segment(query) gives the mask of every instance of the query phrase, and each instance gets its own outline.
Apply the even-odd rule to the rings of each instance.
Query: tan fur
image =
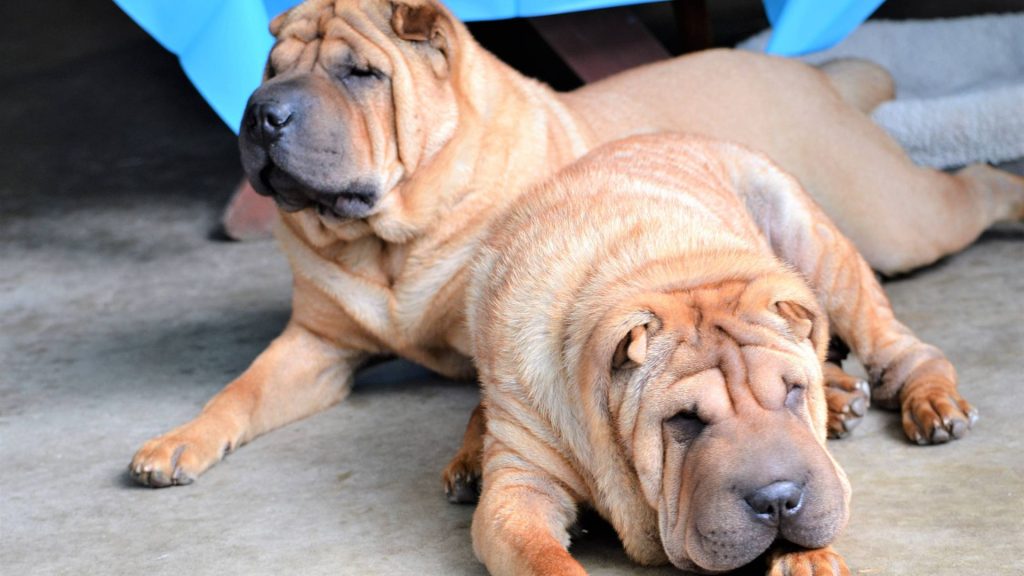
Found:
[[[830,330],[848,343],[868,369],[904,402],[917,395],[949,399],[947,403],[915,404],[923,411],[908,435],[932,434],[941,420],[952,419],[966,430],[971,408],[957,396],[954,369],[940,351],[921,342],[897,320],[867,263],[795,181],[762,156],[733,144],[675,135],[638,136],[601,147],[518,200],[481,249],[469,291],[468,320],[487,413],[482,494],[473,522],[474,549],[493,574],[562,574],[580,570],[578,563],[562,554],[556,567],[535,568],[521,535],[543,550],[565,545],[576,506],[591,505],[614,525],[630,557],[644,565],[670,561],[682,570],[730,571],[760,555],[777,537],[745,517],[742,486],[757,486],[792,477],[806,478],[808,506],[795,537],[817,550],[773,554],[769,573],[849,574],[841,558],[826,547],[846,522],[849,488],[844,474],[825,449],[827,412],[822,365]],[[676,447],[669,432],[674,417],[687,412],[702,420],[702,434]],[[725,534],[716,546],[703,528],[702,524]]]
[[[769,569],[768,576],[819,576],[823,575],[842,576],[850,576],[851,573],[844,560],[831,547],[815,550],[788,550],[781,548],[771,552],[768,558]]]
[[[348,394],[353,372],[371,355],[390,354],[406,357],[450,377],[467,377],[472,371],[462,318],[467,267],[487,227],[523,189],[606,141],[631,134],[667,129],[682,130],[734,140],[765,152],[798,177],[877,268],[892,272],[932,261],[971,242],[993,220],[1021,210],[1024,186],[1007,176],[996,190],[984,168],[952,176],[914,167],[893,142],[835,91],[825,75],[799,63],[751,54],[711,51],[637,69],[568,94],[560,94],[511,70],[477,45],[462,24],[430,0],[309,0],[272,22],[278,41],[268,60],[268,84],[289,77],[309,77],[325,94],[336,122],[346,130],[344,176],[372,181],[386,193],[366,218],[343,220],[309,209],[283,214],[277,235],[292,264],[295,278],[292,319],[284,333],[239,377],[213,398],[197,419],[147,443],[134,457],[129,470],[142,482],[156,486],[189,482],[232,448],[270,430],[338,402]],[[347,59],[377,67],[388,81],[351,99],[332,76],[332,66]],[[329,173],[338,157],[311,145],[305,164]]]
[[[895,83],[890,74],[880,66],[865,60],[850,58],[827,61],[818,68],[828,76],[834,87],[844,100],[865,114],[870,114],[878,105],[895,97]]]

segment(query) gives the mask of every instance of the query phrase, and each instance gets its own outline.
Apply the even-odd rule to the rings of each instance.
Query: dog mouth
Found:
[[[323,201],[316,202],[317,211],[322,216],[332,216],[341,218],[362,217],[371,213],[376,204],[376,195],[374,191],[366,189],[363,185],[355,185],[338,193],[333,197]]]
[[[313,207],[321,217],[337,219],[350,219],[366,217],[371,214],[377,203],[378,197],[377,187],[369,182],[355,181],[338,190],[320,191],[305,185],[286,171],[281,169],[272,161],[268,161],[265,166],[259,170],[254,187],[258,193],[273,198],[279,207],[286,212],[296,212]]]

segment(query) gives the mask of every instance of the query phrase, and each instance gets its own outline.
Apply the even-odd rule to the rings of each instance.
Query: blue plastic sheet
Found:
[[[772,35],[766,49],[768,53],[787,56],[801,55],[826,49],[840,42],[865,20],[882,4],[885,0],[762,0],[772,27]]]
[[[296,4],[300,0],[113,0],[133,19],[167,49],[178,56],[186,74],[201,94],[227,125],[237,132],[248,96],[260,83],[265,60],[274,42],[267,28],[273,16]],[[826,48],[842,39],[873,12],[885,0],[763,0],[774,30],[767,52],[784,55],[797,55]],[[467,21],[539,16],[572,11],[641,3],[648,0],[446,0],[447,4],[458,17]]]
[[[261,82],[264,65],[274,40],[268,30],[270,15],[298,2],[284,0],[114,0],[118,5],[144,29],[167,49],[178,56],[185,73],[201,94],[225,123],[237,133],[248,97]]]

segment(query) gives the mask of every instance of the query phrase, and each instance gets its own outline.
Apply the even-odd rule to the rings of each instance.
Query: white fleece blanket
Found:
[[[872,118],[899,141],[917,163],[940,168],[959,166],[976,162],[999,162],[1024,158],[1024,13],[946,19],[910,21],[868,21],[838,46],[799,58],[815,64],[839,57],[860,57],[879,63],[890,71],[896,82],[897,98],[876,108]],[[763,51],[771,31],[765,31],[736,46],[741,49]]]

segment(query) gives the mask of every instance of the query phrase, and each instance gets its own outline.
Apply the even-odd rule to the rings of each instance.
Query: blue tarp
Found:
[[[789,56],[795,56],[827,49],[841,41],[866,19],[882,4],[885,0],[762,0],[772,28],[772,36],[766,49],[767,53]]]
[[[275,15],[299,2],[295,0],[113,0],[133,19],[168,50],[177,55],[187,76],[220,117],[234,130],[239,128],[247,97],[260,83],[265,60],[274,41],[268,31],[269,20]],[[783,55],[796,55],[827,48],[841,40],[877,8],[885,0],[763,0],[773,28],[773,36],[766,51]],[[447,4],[458,17],[466,21],[538,16],[580,10],[641,3],[648,0],[445,0]]]

